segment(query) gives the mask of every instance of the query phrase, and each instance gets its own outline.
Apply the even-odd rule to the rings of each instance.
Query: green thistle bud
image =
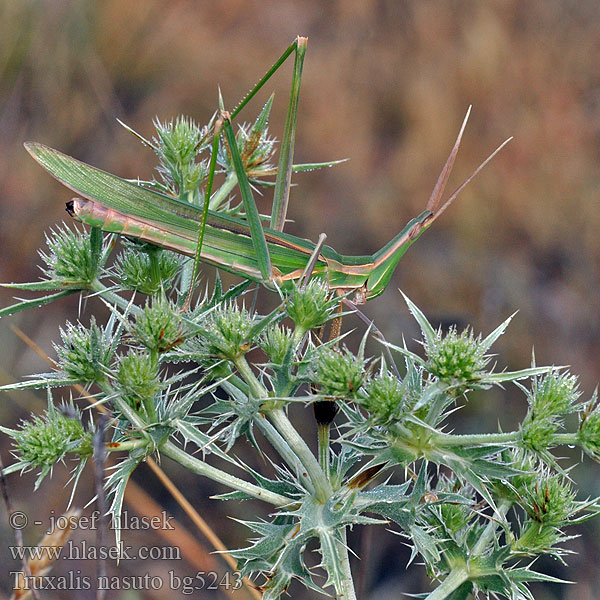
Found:
[[[181,175],[182,183],[181,188],[187,192],[198,189],[204,182],[208,175],[209,169],[209,163],[206,159],[199,162],[188,163],[182,167]]]
[[[481,343],[481,336],[475,338],[471,329],[467,328],[459,335],[455,327],[451,327],[446,335],[442,336],[441,330],[437,330],[433,343],[426,343],[426,351],[428,359],[426,367],[429,372],[450,385],[468,385],[482,379],[485,374],[485,368],[489,360]]]
[[[326,322],[330,317],[339,304],[339,298],[330,296],[329,290],[324,282],[318,279],[312,279],[304,288],[296,286],[287,300],[286,305],[286,313],[298,327],[305,331],[319,326]]]
[[[600,458],[600,413],[596,410],[582,422],[578,433],[578,437],[584,450],[593,457]]]
[[[141,292],[148,295],[154,295],[160,288],[153,284],[151,273],[151,263],[149,253],[136,250],[126,250],[117,257],[115,264],[116,274],[123,288]],[[174,253],[166,251],[161,251],[157,258],[159,265],[160,280],[159,285],[164,289],[168,289],[179,271],[180,263],[179,257]]]
[[[539,523],[535,521],[528,521],[524,527],[519,538],[513,545],[513,551],[520,554],[523,553],[533,555],[544,552],[547,552],[563,540],[563,536],[557,528]]]
[[[532,518],[547,525],[558,526],[568,520],[575,506],[575,495],[569,482],[554,475],[543,478],[533,486],[526,499],[528,512]]]
[[[331,397],[356,397],[365,379],[365,367],[364,360],[356,356],[346,349],[339,351],[323,347],[317,356],[316,372],[314,376],[314,382],[319,386],[321,394]]]
[[[40,250],[40,255],[47,266],[42,270],[49,279],[62,281],[66,283],[79,283],[84,287],[96,278],[98,266],[95,262],[92,253],[89,233],[76,231],[66,228],[50,232],[46,237],[46,241],[49,251],[48,255]]]
[[[231,372],[228,365],[224,364],[223,360],[210,354],[206,339],[200,334],[195,336],[189,335],[184,341],[170,352],[163,357],[168,362],[176,363],[185,362],[193,362],[203,366],[207,369],[212,369],[216,379],[220,374],[224,377]],[[224,365],[224,369],[218,368],[218,365]]]
[[[235,360],[249,351],[251,344],[249,337],[254,321],[253,316],[244,308],[239,308],[234,302],[218,306],[208,317],[206,344],[206,348],[209,355],[230,360]]]
[[[522,426],[523,445],[537,452],[541,452],[554,445],[554,434],[562,426],[563,420],[562,416],[573,411],[576,402],[580,394],[577,388],[577,378],[566,373],[551,372],[541,377],[533,378],[532,391],[528,394],[529,410]]]
[[[359,403],[379,422],[387,422],[400,417],[403,410],[404,399],[406,396],[406,391],[403,384],[398,378],[387,372],[378,375],[370,380],[361,390],[358,399]]]
[[[239,126],[236,136],[236,145],[245,170],[249,178],[256,178],[262,175],[271,175],[274,167],[270,162],[276,152],[276,139],[269,136],[268,131],[268,120],[273,100],[272,95],[264,106],[253,125],[245,123]],[[219,148],[218,161],[227,171],[233,171],[233,165],[230,151],[226,144],[222,143]]]
[[[157,136],[154,140],[157,154],[161,163],[160,173],[166,181],[174,183],[180,191],[193,191],[199,188],[208,174],[208,161],[195,162],[196,156],[205,148],[208,137],[208,129],[199,127],[191,118],[180,116],[167,123],[155,122]]]
[[[441,503],[439,508],[442,521],[445,529],[455,535],[460,534],[472,519],[472,509],[468,504],[452,503]]]
[[[181,115],[174,120],[162,123],[156,119],[154,123],[156,129],[157,135],[155,139],[160,155],[175,164],[183,164],[194,159],[198,152],[199,147],[207,132],[194,122],[191,118]]]
[[[274,326],[267,329],[261,336],[259,340],[259,345],[269,359],[272,364],[277,365],[282,364],[293,342],[293,337],[291,331],[286,327],[278,326]]]
[[[141,402],[153,399],[160,389],[158,366],[151,358],[148,354],[139,352],[132,352],[120,358],[117,379],[124,396],[135,409],[139,408]]]
[[[555,419],[547,416],[535,416],[535,413],[530,412],[523,423],[522,430],[522,442],[523,446],[536,452],[542,452],[554,445],[554,436],[559,426]]]
[[[92,317],[89,328],[80,324],[74,325],[67,321],[66,329],[60,328],[60,335],[64,345],[55,345],[60,369],[70,376],[74,381],[86,383],[95,383],[103,380],[110,364],[113,352],[110,341],[106,339],[103,329],[96,324],[94,317]]]
[[[521,534],[513,546],[513,550],[518,552],[537,553],[550,551],[555,545],[565,539],[559,528],[567,525],[574,515],[580,510],[581,506],[575,499],[575,495],[570,484],[559,477],[547,475],[537,479],[529,489],[520,489],[519,492],[529,519],[524,523]]]
[[[22,460],[47,471],[68,452],[77,451],[81,454],[88,455],[92,454],[92,445],[91,434],[85,431],[81,421],[66,417],[58,411],[54,409],[44,412],[43,416],[35,416],[32,421],[23,422],[21,428],[13,435],[17,452],[21,455]]]
[[[165,352],[180,344],[184,339],[186,331],[180,314],[177,308],[163,297],[154,299],[151,303],[147,303],[143,310],[136,316],[133,337],[150,351],[160,353]]]
[[[268,129],[260,136],[253,131],[246,128],[243,134],[243,146],[241,156],[247,173],[249,177],[258,177],[263,174],[268,174],[272,171],[273,166],[270,162],[276,150],[276,139],[268,136]]]
[[[579,429],[577,433],[577,437],[583,450],[589,455],[596,460],[600,460],[600,405],[597,404],[597,393],[595,392],[591,400],[587,405],[585,410],[580,415],[580,420]]]
[[[572,412],[577,401],[580,395],[577,385],[577,378],[567,373],[562,373],[552,372],[542,377],[534,379],[529,401],[531,408],[537,415],[552,416],[566,414]]]

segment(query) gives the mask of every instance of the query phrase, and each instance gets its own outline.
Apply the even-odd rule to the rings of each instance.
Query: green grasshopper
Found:
[[[300,83],[307,40],[299,36],[231,114],[221,108],[212,130],[212,152],[202,207],[110,174],[38,143],[24,144],[31,155],[57,179],[81,196],[66,204],[68,212],[79,221],[102,230],[142,240],[194,258],[193,282],[200,262],[211,264],[271,288],[289,289],[294,282],[313,276],[322,278],[333,291],[360,304],[381,294],[387,286],[400,259],[411,245],[444,211],[460,192],[509,140],[497,148],[442,205],[441,199],[457,154],[470,109],[467,113],[453,148],[438,179],[425,211],[411,221],[387,244],[371,256],[344,256],[323,243],[325,235],[316,243],[283,232],[293,169],[293,154]],[[291,93],[276,179],[270,227],[264,227],[253,197],[250,184],[236,142],[231,122],[293,51],[295,56]],[[221,136],[229,152],[244,208],[244,218],[234,217],[219,211],[208,210]]]

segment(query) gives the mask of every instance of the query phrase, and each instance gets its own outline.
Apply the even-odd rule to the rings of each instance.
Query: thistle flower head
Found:
[[[374,377],[368,381],[360,391],[358,398],[359,403],[375,418],[377,422],[383,423],[400,417],[402,413],[404,401],[406,394],[402,381],[387,371]]]
[[[45,264],[42,270],[47,277],[52,280],[57,280],[67,283],[79,283],[84,286],[90,283],[97,275],[97,265],[93,257],[90,242],[90,237],[88,233],[70,229],[65,227],[52,231],[46,235],[46,241],[48,248],[48,253],[40,251],[40,255]]]
[[[58,461],[63,459],[67,452],[76,450],[83,455],[90,455],[92,451],[91,433],[85,431],[80,420],[67,417],[53,407],[39,416],[34,416],[32,420],[22,422],[20,429],[15,432],[14,437],[15,447],[22,460],[35,467],[50,468]]]
[[[331,297],[330,291],[324,282],[319,279],[311,279],[305,287],[299,285],[295,287],[287,300],[285,308],[286,313],[295,324],[298,327],[305,331],[313,328],[318,327],[327,321],[339,304],[339,299],[335,297]]]
[[[148,252],[140,251],[140,247],[130,247],[120,254],[115,261],[114,269],[121,285],[125,289],[137,291],[149,295],[155,294],[159,289],[153,282],[151,274],[151,260]],[[160,285],[164,289],[168,289],[179,271],[181,265],[180,258],[174,253],[167,251],[161,251],[158,256],[158,260],[160,276]],[[127,245],[132,245],[130,241]]]
[[[208,146],[208,127],[201,127],[188,117],[180,116],[173,120],[163,123],[158,120],[154,122],[156,129],[157,135],[154,139],[154,147],[161,164],[159,172],[167,184],[176,186],[176,191],[194,191],[200,187],[208,175],[208,160],[196,161],[196,157]]]
[[[552,445],[555,432],[563,425],[564,415],[575,410],[575,405],[580,395],[577,385],[577,378],[567,373],[560,373],[554,370],[547,374],[533,379],[532,389],[528,396],[529,410],[523,423],[523,445],[537,452],[542,452]]]
[[[520,535],[513,545],[513,550],[521,553],[536,554],[542,552],[558,555],[562,552],[556,545],[568,539],[562,532],[560,528],[569,524],[584,507],[584,503],[575,501],[576,495],[568,481],[549,473],[543,473],[541,477],[536,477],[529,489],[519,489],[520,498],[528,517],[523,524]]]
[[[476,338],[470,328],[466,328],[462,333],[458,334],[457,329],[453,325],[444,336],[440,330],[437,331],[433,340],[427,342],[425,347],[427,356],[426,368],[431,373],[448,384],[458,384],[466,385],[481,380],[485,374],[485,368],[489,360],[481,343],[481,336]]]
[[[270,136],[268,132],[268,120],[274,96],[271,96],[252,125],[244,123],[239,126],[236,136],[236,145],[248,178],[257,178],[263,175],[272,174],[274,167],[270,162],[276,150],[276,139]],[[224,142],[219,149],[218,162],[229,171],[233,170],[230,150]]]
[[[580,421],[579,428],[577,435],[582,447],[585,452],[600,462],[600,406],[597,402],[597,389],[588,404],[586,403],[585,408],[580,414]]]
[[[74,325],[68,321],[65,328],[60,328],[60,335],[62,339],[62,345],[55,345],[58,358],[58,367],[77,382],[92,383],[101,381],[109,367],[114,350],[109,340],[107,340],[103,329],[97,325],[94,317],[92,317],[89,328],[81,324]]]
[[[567,414],[573,411],[580,394],[578,387],[577,377],[566,372],[561,374],[555,370],[543,376],[534,378],[533,382],[532,391],[529,397],[529,402],[531,407],[537,414],[550,416]]]
[[[356,356],[347,349],[335,350],[323,346],[319,351],[316,358],[316,367],[313,380],[319,387],[319,392],[328,397],[356,397],[366,377],[364,360]]]
[[[124,395],[132,405],[136,407],[140,402],[154,398],[160,387],[160,383],[157,363],[147,353],[143,352],[132,351],[119,359],[119,366],[117,376],[117,381]]]
[[[292,332],[286,326],[275,325],[265,330],[259,340],[259,345],[265,353],[273,365],[281,365],[283,362],[292,344],[293,340]]]
[[[133,331],[134,339],[151,351],[161,353],[169,350],[182,342],[186,334],[186,330],[177,307],[164,297],[160,297],[148,302],[142,311],[136,315]]]
[[[206,326],[207,332],[205,342],[207,353],[213,356],[230,360],[234,360],[246,353],[251,348],[251,341],[249,337],[255,319],[245,308],[241,308],[234,302],[219,305],[208,317]]]
[[[569,519],[575,506],[575,494],[569,481],[563,479],[552,474],[541,478],[529,491],[526,501],[528,504],[528,511],[533,518],[537,521],[545,524],[554,526],[559,525]]]

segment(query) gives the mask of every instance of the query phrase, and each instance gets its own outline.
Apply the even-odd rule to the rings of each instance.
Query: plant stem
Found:
[[[581,442],[578,437],[578,433],[558,433],[554,435],[554,441],[556,444],[572,446],[581,445]]]
[[[287,442],[290,447],[299,458],[307,472],[314,486],[316,497],[320,502],[326,502],[332,493],[331,485],[315,456],[289,420],[285,412],[282,408],[275,408],[265,413],[282,436]]]
[[[227,390],[227,387],[230,386],[239,390],[244,394],[248,395],[249,391],[249,387],[241,378],[234,374],[232,374],[220,384],[223,389]]]
[[[300,460],[296,454],[292,450],[287,442],[265,416],[261,414],[256,422],[261,431],[280,455],[290,467],[294,469],[299,479],[311,493],[315,493],[315,489],[313,483]]]
[[[490,519],[484,531],[473,548],[471,555],[476,556],[480,554],[485,550],[485,546],[489,543],[494,536],[498,525],[497,520]],[[506,515],[512,503],[512,502],[505,500],[499,504],[497,512],[502,518]]]
[[[521,441],[522,434],[519,430],[514,432],[502,433],[470,434],[463,435],[443,434],[436,437],[436,442],[445,447],[458,446],[464,446],[488,444],[506,444],[517,443]]]
[[[106,451],[111,452],[131,451],[132,450],[138,448],[148,447],[149,443],[147,440],[137,439],[133,439],[120,442],[114,442],[106,444]]]
[[[314,492],[314,488],[303,466],[298,457],[292,450],[286,441],[272,424],[268,420],[261,412],[254,421],[264,435],[274,448],[291,468],[295,470],[299,478],[307,487],[310,491]],[[233,376],[228,380],[221,383],[221,386],[226,392],[230,386],[240,389],[240,384],[247,388],[246,384],[241,380]],[[243,393],[248,393],[248,389],[243,389]]]
[[[90,284],[90,289],[100,295],[107,301],[118,306],[123,310],[130,310],[136,313],[140,311],[139,307],[132,304],[124,298],[120,296],[109,288],[108,288],[97,279],[95,279]]]
[[[103,381],[97,383],[104,393],[118,409],[121,414],[126,417],[129,422],[146,437],[148,443],[152,441],[146,430],[148,425],[139,413],[134,410],[107,381]]]
[[[319,461],[321,468],[324,472],[327,479],[330,480],[329,448],[330,444],[330,424],[318,424],[318,451]]]
[[[275,408],[264,411],[290,448],[298,458],[306,470],[315,489],[316,496],[320,502],[325,502],[332,495],[332,488],[319,463],[310,449],[289,420],[283,408]],[[254,374],[245,358],[241,356],[236,359],[235,363],[241,376],[248,385],[255,398],[268,400],[269,396],[267,391]]]
[[[266,401],[269,397],[268,392],[256,377],[248,363],[244,357],[240,355],[234,362],[239,372],[243,379],[249,387],[251,393],[255,399],[260,399],[264,398]]]
[[[427,596],[425,600],[443,600],[448,597],[459,587],[466,581],[468,580],[468,571],[464,568],[458,568],[452,570],[443,582],[431,593]]]
[[[240,479],[189,455],[169,441],[165,441],[160,447],[160,451],[181,464],[193,472],[207,477],[232,488],[243,492],[255,498],[263,500],[277,506],[283,506],[291,503],[290,499]],[[148,435],[145,430],[148,426],[140,415],[133,410],[111,387],[107,382],[100,385],[106,395],[111,397],[112,401],[135,427]],[[152,441],[148,439],[147,444]]]
[[[241,491],[255,498],[259,499],[277,506],[283,506],[288,505],[292,502],[289,498],[262,488],[256,485],[238,478],[212,466],[190,455],[176,446],[172,442],[168,441],[161,445],[161,452],[196,474],[202,475],[207,477],[230,488]]]
[[[339,597],[340,600],[357,600],[350,564],[349,555],[347,544],[346,528],[344,526],[342,537],[342,541],[338,543],[338,550],[340,557],[342,570],[344,574],[344,589],[342,593]]]
[[[237,182],[237,178],[236,174],[232,170],[227,176],[224,182],[221,186],[212,196],[209,201],[209,209],[214,211],[218,210],[222,203],[226,200],[228,195],[232,191],[235,186]]]
[[[442,434],[436,438],[436,442],[445,447],[495,444],[514,445],[520,443],[522,439],[522,431],[514,431],[505,433],[470,434],[462,435]],[[555,433],[552,440],[552,445],[580,445],[580,441],[576,433]]]

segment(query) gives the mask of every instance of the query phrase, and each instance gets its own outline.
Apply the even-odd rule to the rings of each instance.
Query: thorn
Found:
[[[157,152],[157,147],[150,141],[137,132],[132,128],[125,123],[120,119],[116,118],[117,122],[141,141],[143,144],[148,146]]]

